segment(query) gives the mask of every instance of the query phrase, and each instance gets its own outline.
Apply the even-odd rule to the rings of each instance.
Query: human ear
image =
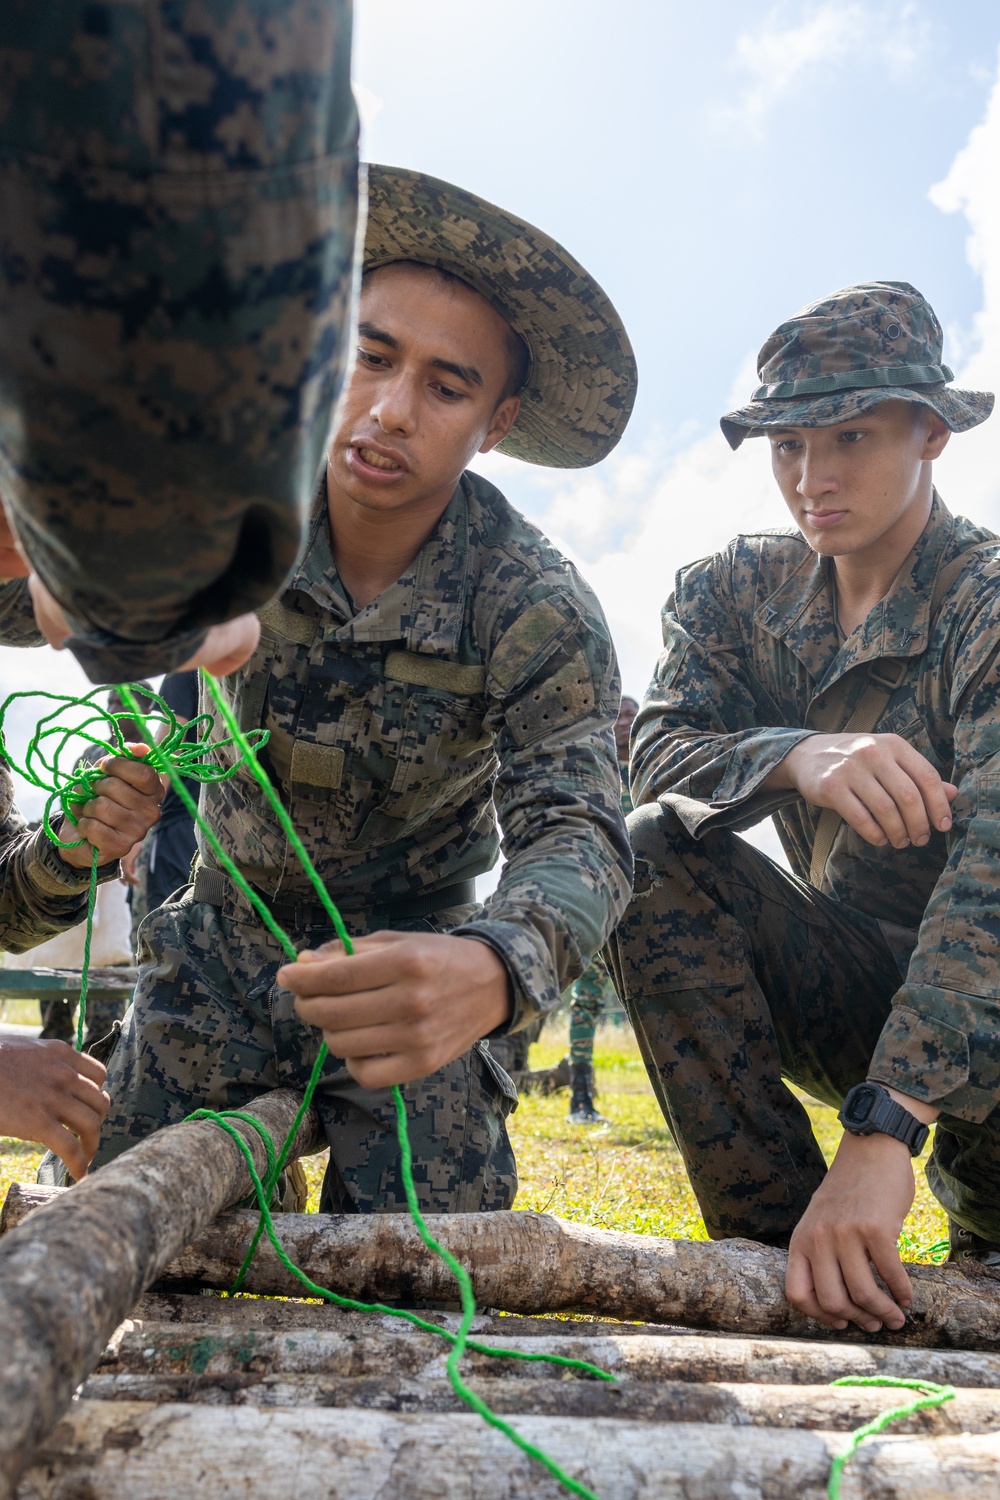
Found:
[[[482,453],[489,452],[508,435],[520,410],[520,396],[510,396],[500,403],[494,413],[487,433],[478,451]]]
[[[925,460],[933,460],[939,457],[948,443],[952,435],[951,430],[942,418],[935,412],[931,412],[929,421],[925,431],[924,448],[921,457]]]

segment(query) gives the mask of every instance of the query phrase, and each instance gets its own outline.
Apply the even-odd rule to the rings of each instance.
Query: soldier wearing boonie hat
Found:
[[[764,343],[752,400],[721,420],[732,448],[751,435],[769,438],[774,475],[795,525],[736,539],[725,552],[682,569],[664,614],[664,649],[633,733],[631,837],[636,858],[635,896],[611,944],[617,984],[639,1034],[652,1083],[684,1157],[710,1233],[790,1245],[787,1290],[793,1303],[830,1326],[901,1327],[911,1291],[895,1245],[914,1193],[911,1159],[938,1120],[927,1180],[950,1217],[951,1253],[1000,1262],[1000,969],[996,957],[1000,650],[1000,560],[993,533],[949,512],[932,487],[931,467],[949,439],[990,415],[993,395],[954,389],[934,311],[907,283],[875,282],[849,287],[803,309]],[[789,1082],[840,1110],[846,1133],[830,1173]],[[771,816],[792,869],[790,873],[734,834]]]
[[[597,599],[572,566],[467,462],[494,447],[530,462],[576,468],[599,461],[621,437],[635,396],[635,361],[617,313],[599,286],[560,246],[532,226],[458,188],[411,171],[371,166],[356,367],[340,404],[307,552],[282,597],[260,612],[263,640],[253,659],[223,684],[245,729],[268,728],[267,761],[305,844],[358,945],[349,959],[332,942],[327,920],[273,817],[243,777],[204,788],[202,809],[223,845],[310,959],[285,967],[284,955],[202,844],[192,884],[142,925],[143,973],[108,1074],[113,1103],[95,1165],[198,1106],[233,1107],[280,1081],[304,1087],[324,1034],[332,1050],[315,1099],[332,1148],[322,1201],[327,1210],[406,1211],[390,1084],[405,1085],[418,1195],[425,1210],[460,1211],[509,1207],[517,1177],[504,1122],[517,1093],[482,1039],[523,1026],[551,1008],[605,940],[629,897],[631,866],[612,731],[620,694],[615,652]],[[508,856],[496,892],[480,905],[474,883],[498,857],[497,818]]]

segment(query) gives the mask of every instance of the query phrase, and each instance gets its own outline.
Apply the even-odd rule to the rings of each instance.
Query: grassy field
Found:
[[[568,1219],[610,1229],[691,1239],[706,1238],[704,1225],[675,1148],[648,1085],[633,1036],[628,1028],[605,1024],[598,1032],[596,1053],[598,1106],[609,1122],[605,1127],[575,1126],[568,1121],[568,1096],[565,1092],[546,1098],[528,1095],[508,1123],[519,1166],[520,1188],[516,1208],[551,1212]],[[901,1237],[905,1259],[931,1259],[930,1250],[946,1237],[945,1217],[928,1190],[923,1171],[918,1171],[917,1198]],[[0,1200],[12,1181],[32,1181],[42,1153],[32,1144],[0,1138]],[[532,1050],[532,1068],[555,1064],[566,1050],[566,1026],[557,1019]],[[817,1138],[829,1160],[841,1134],[833,1110],[806,1100]],[[318,1156],[305,1163],[312,1190],[310,1207],[315,1210],[326,1157]],[[34,1007],[25,1002],[9,1008],[8,1019],[28,1021]]]

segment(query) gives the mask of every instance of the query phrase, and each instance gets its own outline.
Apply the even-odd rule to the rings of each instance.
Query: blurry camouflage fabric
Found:
[[[837,1090],[867,1074],[943,1110],[938,1139],[984,1125],[1000,1094],[1000,968],[997,964],[996,833],[998,819],[1000,562],[977,551],[954,579],[933,620],[929,613],[936,575],[959,554],[990,539],[991,533],[952,516],[936,496],[930,520],[890,592],[845,643],[838,634],[829,582],[829,562],[811,552],[798,532],[741,536],[723,553],[682,570],[664,614],[665,647],[635,727],[631,788],[639,809],[657,800],[676,826],[677,861],[689,868],[684,838],[701,840],[700,860],[714,864],[713,830],[747,828],[771,814],[797,879],[781,920],[807,940],[814,962],[832,903],[849,932],[843,954],[861,928],[869,950],[874,921],[882,936],[882,975],[846,997],[851,1017],[868,1005],[881,1021],[857,1078],[837,1079]],[[640,1031],[655,1087],[683,1092],[688,1053],[647,1018],[687,1004],[689,990],[704,994],[701,1039],[715,1034],[727,1067],[701,1108],[719,1113],[716,1139],[752,1156],[775,1127],[773,1112],[754,1093],[754,1075],[798,1077],[790,1053],[762,1036],[740,997],[757,991],[753,945],[784,948],[784,927],[760,931],[733,906],[753,899],[698,895],[687,876],[661,870],[647,852],[637,866],[636,895],[616,937],[620,990]],[[920,848],[876,848],[841,823],[822,884],[824,923],[811,919],[818,898],[805,886],[820,812],[792,793],[759,790],[771,771],[807,732],[839,730],[867,687],[869,670],[887,659],[908,665],[877,730],[901,735],[959,788],[951,831]],[[746,1216],[761,1176],[748,1167],[740,1192]],[[781,1110],[790,1111],[787,1089],[774,1083]],[[728,1021],[712,1017],[715,1002],[731,1007]],[[904,982],[896,984],[887,958],[897,959]],[[794,966],[789,951],[768,972]],[[802,1036],[812,1023],[806,998]]]
[[[181,902],[157,908],[144,923],[140,948],[141,980],[110,1061],[107,1088],[113,1101],[93,1166],[100,1167],[158,1128],[181,1121],[194,1108],[237,1109],[278,1086],[305,1090],[322,1037],[296,1017],[292,995],[275,984],[275,974],[287,958],[267,929],[233,911],[192,901],[190,889]],[[479,1045],[432,1076],[403,1086],[420,1207],[429,1212],[474,1212],[509,1208],[517,1191],[516,1167],[503,1120],[517,1102],[513,1084]],[[362,1089],[338,1059],[327,1060],[314,1100],[331,1148],[321,1199],[322,1212],[406,1212],[391,1090]],[[296,933],[308,947],[324,942],[333,934],[325,927]],[[433,931],[437,923],[426,918],[410,927]]]
[[[200,640],[205,626],[258,606],[278,591],[295,565],[345,359],[357,198],[357,118],[350,88],[350,3],[343,0],[70,0],[52,7],[32,0],[5,0],[0,9],[0,489],[11,504],[25,550],[78,632],[70,647],[95,681],[125,681],[178,666]]]
[[[610,638],[597,601],[572,567],[483,479],[466,473],[434,532],[406,574],[356,614],[344,593],[331,552],[324,491],[320,497],[307,553],[284,596],[262,610],[262,643],[247,666],[221,682],[244,729],[266,726],[272,735],[262,757],[317,868],[353,935],[415,923],[391,918],[393,902],[452,887],[492,868],[498,853],[494,803],[507,857],[498,889],[486,904],[441,909],[416,927],[478,938],[498,952],[513,979],[515,1029],[558,1004],[561,991],[603,942],[629,897],[631,866],[611,731],[620,687]],[[146,960],[123,1037],[108,1066],[114,1110],[106,1123],[97,1164],[206,1097],[232,1105],[282,1081],[304,1086],[319,1037],[295,1019],[290,997],[273,985],[279,957],[258,918],[228,881],[219,907],[187,897],[150,915],[141,932]],[[517,1093],[483,1047],[405,1090],[415,1113],[421,1202],[435,1209],[502,1207],[513,1196],[514,1180],[502,1119]],[[248,771],[201,789],[201,811],[227,851],[299,945],[334,937],[311,885]],[[390,1097],[358,1089],[337,1060],[330,1060],[324,1109],[338,1187],[328,1186],[326,1200],[379,1210],[403,1208]],[[470,1143],[464,1160],[451,1149],[468,1113]]]
[[[761,348],[758,363],[759,384],[749,404],[721,418],[722,430],[734,450],[747,437],[761,435],[768,427],[836,425],[886,400],[900,398],[932,407],[954,431],[964,431],[987,419],[994,406],[994,394],[948,388],[954,374],[942,361],[944,336],[932,306],[909,283],[875,282],[850,286],[804,308],[775,331]]]

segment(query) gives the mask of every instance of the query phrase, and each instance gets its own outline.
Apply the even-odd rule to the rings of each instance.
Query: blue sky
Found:
[[[371,122],[365,136],[369,156],[453,180],[527,217],[562,241],[606,287],[624,317],[637,354],[642,382],[629,442],[636,447],[653,431],[714,423],[740,364],[777,322],[808,300],[856,279],[908,279],[927,293],[947,322],[965,326],[978,305],[979,287],[964,259],[962,223],[935,210],[926,197],[982,115],[995,75],[1000,7],[993,3],[796,3],[763,10],[726,0],[697,5],[671,0],[507,0],[500,6],[463,0],[359,0],[354,69]]]
[[[658,616],[677,567],[722,545],[736,532],[785,521],[762,443],[748,442],[733,456],[716,426],[720,412],[750,394],[755,352],[772,327],[805,302],[856,279],[910,279],[931,298],[947,330],[945,355],[966,385],[1000,389],[1000,7],[995,1],[797,0],[761,9],[719,0],[698,6],[673,0],[502,0],[356,0],[355,72],[369,157],[442,176],[524,215],[566,244],[612,295],[629,329],[639,363],[640,393],[632,423],[617,452],[592,471],[546,471],[491,455],[477,464],[578,563],[599,593],[619,649],[626,692],[642,694],[659,646]],[[1000,421],[999,417],[951,444],[936,476],[950,506],[1000,530]],[[0,649],[0,680],[6,692],[37,686],[74,694],[90,686],[67,654]],[[11,747],[19,751],[30,727],[27,707],[11,723]],[[20,805],[37,814],[39,797],[22,786]]]

